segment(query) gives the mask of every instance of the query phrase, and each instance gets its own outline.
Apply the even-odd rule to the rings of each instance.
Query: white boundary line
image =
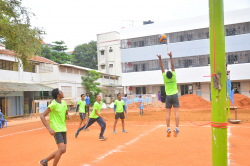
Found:
[[[0,136],[0,138],[13,135],[19,134],[23,133],[30,132],[43,129],[46,127],[41,127],[43,128],[39,128],[25,131],[18,132],[10,134]],[[233,128],[250,128],[250,126],[228,126],[228,129],[232,127]],[[158,127],[159,125],[127,125],[128,126],[140,126],[138,127],[142,126],[140,127],[145,126],[156,126]],[[194,125],[181,125],[179,126],[186,127],[197,127]],[[69,125],[80,125],[78,124],[66,124]],[[201,127],[212,127],[210,126],[198,126]],[[167,126],[165,125],[161,125],[159,126]],[[230,132],[231,131],[227,132],[230,133]],[[98,126],[97,124],[96,126]]]
[[[0,138],[3,137],[9,136],[22,133],[34,131],[44,129],[46,127],[41,127],[43,128],[39,128],[25,131],[18,132],[14,133],[1,136],[0,137]]]
[[[159,128],[159,127],[166,126],[164,125],[158,125],[158,126],[150,130],[143,134],[141,134],[137,137],[129,142],[128,142],[123,145],[118,146],[117,148],[112,150],[100,157],[96,158],[96,161],[93,162],[98,162],[108,156],[114,153],[119,152],[120,152],[121,149],[128,145],[132,144],[138,140],[142,137],[149,134],[151,132]]]

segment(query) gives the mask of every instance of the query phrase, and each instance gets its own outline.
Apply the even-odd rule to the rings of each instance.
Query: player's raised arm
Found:
[[[168,53],[169,56],[171,61],[171,70],[174,71],[175,71],[174,64],[172,56],[172,52]]]
[[[161,55],[157,55],[157,56],[159,59],[162,72],[162,73],[166,73],[165,72],[162,62]]]

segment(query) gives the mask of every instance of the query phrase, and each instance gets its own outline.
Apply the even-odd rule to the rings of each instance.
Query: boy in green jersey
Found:
[[[89,118],[86,124],[75,132],[75,138],[77,138],[79,134],[80,131],[87,128],[92,125],[92,124],[96,122],[100,125],[101,129],[101,132],[99,136],[99,140],[102,141],[106,140],[107,138],[103,136],[104,132],[106,128],[106,122],[105,124],[106,118],[100,115],[100,111],[103,103],[101,101],[101,96],[99,95],[97,95],[96,98],[97,101],[94,103],[93,110],[89,116]]]
[[[165,72],[162,62],[161,57],[161,55],[157,55],[158,59],[159,57],[160,65],[162,70],[162,74],[165,86],[166,96],[166,106],[167,112],[166,121],[168,129],[167,130],[167,137],[170,137],[171,132],[170,127],[170,115],[172,106],[174,107],[176,126],[176,127],[174,130],[174,135],[176,138],[179,132],[178,128],[179,124],[179,103],[178,96],[177,81],[176,76],[173,59],[172,56],[172,52],[171,52],[167,54],[169,55],[171,62],[171,66],[172,72],[170,71]]]
[[[42,122],[52,136],[54,136],[56,143],[58,146],[58,150],[53,153],[49,156],[43,160],[39,161],[39,164],[43,166],[48,166],[48,162],[52,159],[54,159],[53,166],[56,166],[58,163],[62,154],[66,152],[67,137],[66,136],[67,129],[66,126],[65,117],[70,118],[69,114],[68,116],[67,106],[66,102],[61,99],[64,98],[63,92],[58,89],[53,89],[52,91],[52,95],[54,99],[45,111],[40,117]],[[49,113],[50,121],[50,127],[48,124],[45,118]]]
[[[81,94],[81,100],[79,100],[77,106],[75,116],[77,113],[79,109],[80,119],[80,123],[78,128],[80,128],[82,123],[84,124],[86,115],[85,113],[86,109],[86,105],[85,96],[84,94]],[[86,128],[85,130],[88,131],[90,130]]]
[[[114,107],[115,120],[113,128],[113,134],[116,134],[116,131],[115,130],[118,119],[120,118],[122,122],[122,130],[123,128],[122,132],[127,133],[127,132],[124,128],[124,121],[125,117],[124,112],[124,110],[127,115],[126,107],[125,106],[125,102],[121,99],[121,95],[119,92],[117,95],[117,100],[115,100]],[[127,116],[128,118],[128,115]]]

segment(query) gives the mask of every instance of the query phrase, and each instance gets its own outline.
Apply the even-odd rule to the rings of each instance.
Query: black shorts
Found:
[[[172,108],[172,106],[175,108],[181,107],[179,105],[178,94],[174,94],[176,95],[170,95],[168,96],[167,94],[166,99],[166,104],[165,102],[166,108]]]
[[[124,112],[120,113],[116,113],[115,118],[116,119],[120,119],[118,118],[122,119],[126,119],[125,118]]]
[[[67,144],[67,141],[66,132],[56,132],[54,136],[56,143],[57,144],[62,143]]]
[[[83,113],[78,113],[80,114],[80,118],[81,120],[85,119],[85,115],[87,114]]]

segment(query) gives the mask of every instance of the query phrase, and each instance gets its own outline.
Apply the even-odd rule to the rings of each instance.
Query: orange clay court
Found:
[[[153,105],[146,106],[144,116],[139,116],[138,109],[136,105],[130,105],[128,110],[129,116],[125,121],[125,128],[129,133],[121,133],[121,121],[119,119],[116,130],[116,136],[112,132],[112,127],[114,120],[114,115],[111,109],[101,111],[102,115],[108,119],[107,126],[104,136],[108,138],[106,141],[99,141],[98,137],[100,130],[100,126],[96,123],[90,127],[90,131],[81,131],[77,139],[74,138],[74,134],[78,126],[79,119],[79,115],[73,116],[71,120],[67,120],[67,139],[68,141],[66,153],[62,156],[58,166],[65,166],[136,166],[140,165],[147,166],[163,166],[167,165],[176,166],[208,166],[212,165],[212,149],[211,126],[198,127],[190,123],[191,120],[198,124],[203,124],[211,121],[211,108],[199,109],[199,103],[205,105],[206,101],[201,99],[196,96],[184,96],[179,98],[181,107],[180,112],[180,133],[176,139],[172,134],[170,138],[166,137],[166,130],[165,119],[166,113],[159,102]],[[13,120],[9,122],[9,126],[0,130],[0,143],[1,153],[0,166],[32,166],[39,165],[38,163],[43,157],[49,155],[58,148],[54,139],[44,127],[38,118],[32,118],[33,122],[25,120]],[[243,103],[238,110],[238,118],[242,122],[239,124],[229,124],[228,129],[228,165],[233,166],[248,166],[250,162],[249,154],[250,156],[250,104],[248,107],[249,98],[235,95],[236,97],[245,99],[234,99],[239,103]],[[174,112],[171,113],[171,129],[175,128]],[[195,103],[198,109],[187,107]],[[231,112],[231,117],[234,117],[234,112]],[[184,103],[189,100],[189,105]],[[53,165],[51,160],[48,165]],[[203,107],[209,107],[209,101],[208,105]]]

